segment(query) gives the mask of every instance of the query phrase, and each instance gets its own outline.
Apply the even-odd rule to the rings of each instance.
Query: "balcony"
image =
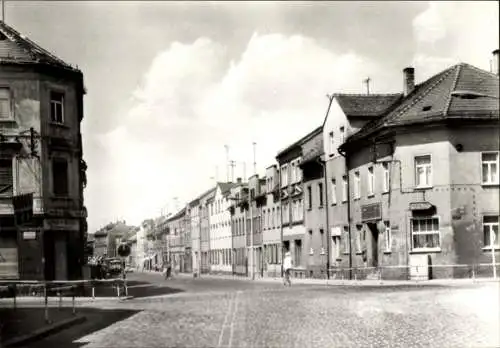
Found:
[[[12,196],[0,196],[0,215],[10,215],[14,214],[14,211],[12,201]],[[39,215],[44,213],[43,205],[43,201],[41,197],[34,197],[33,200],[33,214],[35,215]]]

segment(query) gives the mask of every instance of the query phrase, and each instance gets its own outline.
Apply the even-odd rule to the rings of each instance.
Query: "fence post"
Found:
[[[45,306],[44,313],[45,320],[48,324],[50,322],[48,308],[48,300],[47,287],[47,283],[45,283],[44,286],[44,302]]]
[[[93,282],[91,283],[92,299],[95,300],[95,286]]]
[[[17,296],[16,298],[17,292],[17,286],[18,285],[14,284],[13,291],[13,299],[14,309],[18,308],[17,307]]]
[[[472,267],[472,278],[474,284],[475,281],[475,264],[473,264]]]
[[[118,282],[116,285],[117,293],[117,297],[120,298],[120,287]]]
[[[61,310],[62,304],[62,292],[60,291],[58,291],[59,301],[59,310]]]
[[[74,287],[72,290],[72,314],[74,315],[76,314],[75,303],[75,291],[76,291]]]

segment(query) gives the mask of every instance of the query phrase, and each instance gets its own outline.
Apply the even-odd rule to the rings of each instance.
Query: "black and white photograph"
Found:
[[[500,158],[499,1],[338,1],[0,0],[0,347],[149,348],[320,348],[367,347],[500,348]]]

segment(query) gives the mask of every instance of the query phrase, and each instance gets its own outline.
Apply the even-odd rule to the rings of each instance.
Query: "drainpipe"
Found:
[[[279,198],[280,216],[280,230],[281,250],[281,277],[285,276],[284,275],[283,267],[284,257],[284,251],[283,230],[283,213],[281,189],[282,189],[281,176],[281,163],[279,163],[278,178],[279,187],[278,185]]]
[[[347,214],[348,226],[349,248],[349,279],[352,280],[352,253],[351,230],[351,206],[350,193],[350,181],[348,163],[348,157],[347,152],[343,151],[339,148],[338,151],[345,159],[345,163],[347,182]]]
[[[322,159],[321,158],[321,157],[317,159],[317,162],[322,166],[324,178],[325,194],[325,206],[326,224],[327,246],[327,258],[326,267],[327,275],[327,279],[330,279],[330,275],[329,271],[330,267],[330,239],[331,241],[329,222],[329,213],[328,208],[329,210],[328,193],[328,183],[326,165],[326,161]]]

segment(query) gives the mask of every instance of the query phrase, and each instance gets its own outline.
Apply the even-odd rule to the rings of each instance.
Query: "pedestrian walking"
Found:
[[[293,264],[290,252],[286,252],[283,263],[284,275],[284,283],[285,287],[286,285],[291,286],[291,284],[290,275]]]
[[[171,269],[172,267],[171,262],[169,259],[166,264],[165,271],[165,279],[171,279]]]

